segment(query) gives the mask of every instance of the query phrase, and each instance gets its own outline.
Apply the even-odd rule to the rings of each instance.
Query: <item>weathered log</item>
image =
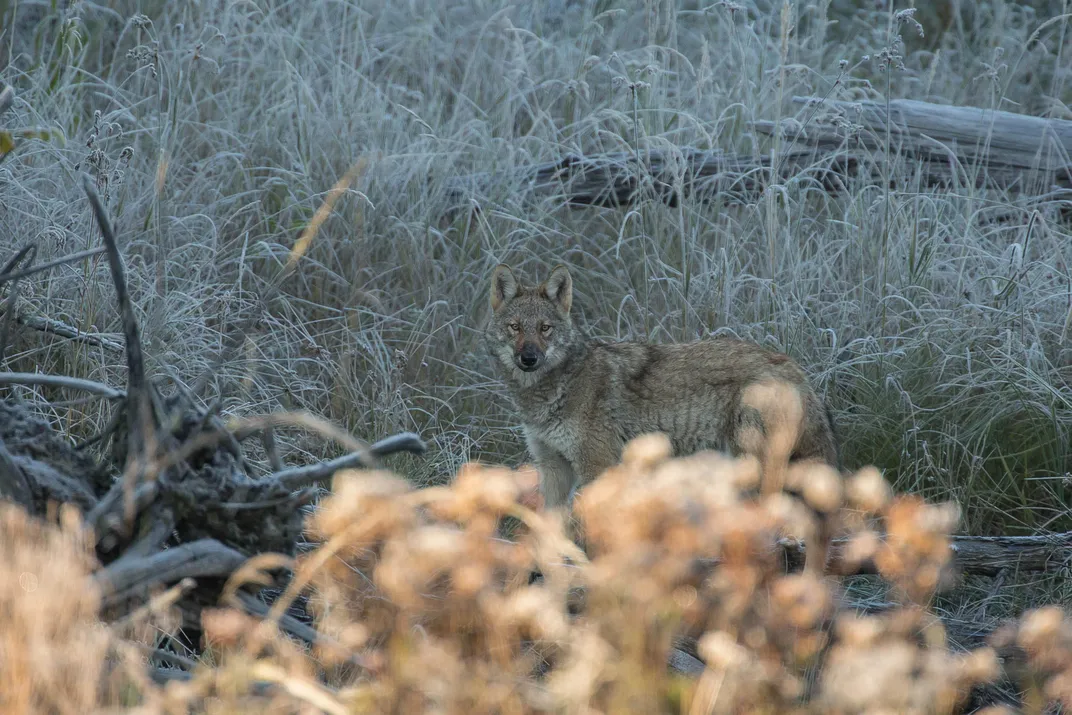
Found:
[[[480,173],[458,178],[449,183],[448,196],[451,211],[461,210],[476,200],[478,205],[489,192],[503,186],[537,200],[560,200],[571,207],[588,206],[614,207],[630,205],[647,196],[656,197],[674,207],[683,196],[707,200],[717,196],[732,200],[752,201],[759,197],[770,180],[772,162],[769,156],[748,156],[685,147],[671,151],[652,150],[640,154],[625,152],[588,156],[570,155],[561,160],[522,168],[514,172]],[[805,173],[832,192],[842,189],[845,179],[857,172],[860,159],[844,152],[817,160],[813,149],[784,152],[777,160],[777,174],[779,182]]]
[[[778,182],[797,180],[816,182],[831,192],[843,191],[847,180],[858,176],[870,181],[897,180],[883,173],[886,145],[886,105],[878,102],[841,102],[810,97],[793,97],[796,102],[817,105],[813,115],[802,123],[753,122],[756,132],[772,135],[780,130],[790,146],[773,158],[769,155],[745,155],[686,148],[615,153],[587,156],[569,155],[561,159],[509,171],[473,174],[449,181],[448,198],[452,211],[480,202],[492,191],[507,189],[537,200],[559,200],[570,206],[626,206],[646,197],[656,197],[674,206],[683,195],[706,201],[716,196],[731,200],[755,201],[775,175]],[[890,153],[917,163],[923,185],[989,187],[1022,194],[1048,193],[1055,187],[1072,188],[1072,121],[1041,118],[1007,112],[935,104],[911,100],[890,101]]]
[[[30,513],[40,515],[46,514],[48,502],[75,504],[85,512],[96,507],[99,492],[112,479],[97,467],[89,456],[72,448],[69,442],[52,430],[48,421],[30,412],[28,408],[9,399],[0,399],[0,440],[11,462],[22,476],[31,497]]]
[[[150,589],[179,582],[184,578],[227,577],[246,561],[245,555],[212,539],[203,539],[195,542],[183,544],[146,556],[135,555],[122,557],[94,573],[93,579],[101,589],[103,605],[108,606],[136,594],[148,594]]]
[[[848,102],[810,97],[794,96],[794,103],[811,105],[816,108],[814,124],[797,129],[788,126],[782,135],[809,145],[831,150],[844,145],[884,151],[888,124],[892,152],[899,154],[941,163],[954,160],[963,166],[994,167],[1056,173],[1066,184],[1072,176],[1072,121],[1031,116],[1006,111],[938,104],[908,99],[890,100],[888,112],[885,102],[868,101]],[[763,133],[772,134],[778,129],[773,122],[757,122],[754,126]]]

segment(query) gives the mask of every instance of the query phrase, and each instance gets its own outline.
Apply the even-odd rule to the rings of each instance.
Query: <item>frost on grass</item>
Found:
[[[1060,1],[974,3],[952,24],[944,2],[911,13],[897,3],[779,3],[769,12],[747,2],[555,3],[461,0],[424,4],[364,0],[356,3],[308,2],[295,7],[244,3],[114,3],[107,12],[89,3],[13,3],[17,28],[0,79],[16,89],[0,128],[43,127],[53,139],[22,137],[0,165],[0,236],[37,244],[39,262],[98,245],[74,175],[89,170],[126,240],[130,285],[147,343],[181,381],[193,381],[214,362],[229,327],[254,322],[241,351],[215,374],[227,414],[306,408],[370,438],[408,430],[433,436],[430,458],[405,470],[421,483],[441,480],[469,460],[514,464],[525,451],[478,340],[484,281],[500,260],[542,272],[558,261],[572,265],[583,323],[599,336],[676,340],[725,331],[791,351],[829,398],[852,464],[880,463],[900,488],[958,498],[972,533],[1036,527],[1066,518],[1057,481],[1068,470],[1070,418],[1068,270],[1072,253],[1060,195],[1018,196],[972,187],[973,167],[960,167],[962,186],[925,189],[913,162],[891,157],[892,190],[854,178],[836,196],[820,190],[813,170],[801,171],[756,201],[728,195],[668,208],[655,199],[619,209],[564,210],[559,201],[530,201],[525,178],[500,182],[470,201],[480,213],[441,221],[450,184],[458,175],[515,170],[566,156],[693,147],[764,156],[773,148],[750,123],[771,120],[813,131],[829,108],[795,105],[793,95],[846,101],[908,98],[1043,114],[1071,103]],[[118,330],[102,263],[87,261],[23,281],[17,306],[28,325],[54,321],[104,335]],[[26,329],[16,333],[9,370],[63,374],[120,384],[123,376],[114,354]],[[269,302],[263,291],[333,185],[363,157],[368,166],[334,207],[294,275]],[[108,417],[93,405],[74,407],[77,438],[98,433]],[[282,454],[306,462],[322,456],[320,446],[282,434]],[[873,61],[884,47],[897,65]]]

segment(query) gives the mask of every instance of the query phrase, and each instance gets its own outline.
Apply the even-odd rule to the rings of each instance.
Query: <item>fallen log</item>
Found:
[[[571,207],[595,206],[618,207],[631,205],[649,196],[675,207],[683,196],[706,201],[718,196],[731,201],[756,201],[770,182],[772,162],[770,155],[750,156],[684,147],[670,151],[620,152],[590,156],[570,155],[560,160],[521,168],[515,171],[473,174],[452,180],[448,185],[449,213],[483,203],[491,191],[509,187],[510,194],[519,194],[536,201],[545,200],[561,201]],[[843,191],[845,179],[858,173],[861,157],[844,152],[818,160],[813,149],[783,152],[778,158],[776,172],[779,183],[800,175],[819,183],[829,192]]]
[[[507,191],[536,200],[562,201],[566,206],[624,207],[650,197],[674,205],[684,196],[705,202],[717,197],[731,201],[756,201],[771,182],[804,181],[820,185],[831,194],[843,191],[852,178],[878,182],[898,180],[884,171],[888,124],[891,157],[913,163],[921,184],[931,187],[964,187],[990,188],[1030,196],[1072,187],[1072,121],[1034,117],[1010,112],[942,105],[912,100],[891,100],[888,121],[885,103],[824,100],[813,97],[793,97],[793,101],[813,107],[803,122],[754,121],[753,128],[762,135],[781,134],[790,146],[778,154],[747,155],[684,147],[668,150],[646,150],[585,156],[572,154],[561,159],[507,171],[478,173],[453,179],[447,184],[450,212],[481,204],[494,191]]]
[[[815,108],[814,123],[797,130],[788,126],[783,135],[801,143],[830,150],[846,144],[861,146],[872,151],[884,151],[888,128],[892,150],[899,155],[939,162],[955,161],[966,167],[971,166],[1053,172],[1068,182],[1072,165],[1072,121],[1031,116],[1007,111],[938,104],[908,99],[890,100],[888,111],[885,102],[868,101],[848,102],[796,95],[791,101]],[[772,136],[778,130],[774,122],[755,122],[755,129]]]

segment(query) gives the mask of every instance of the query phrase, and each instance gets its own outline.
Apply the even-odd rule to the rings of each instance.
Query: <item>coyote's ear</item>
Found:
[[[492,276],[492,282],[490,298],[491,307],[493,311],[497,311],[505,302],[515,297],[518,293],[518,283],[510,267],[505,264],[499,264],[494,270]]]
[[[562,312],[569,314],[572,302],[572,280],[568,270],[564,265],[559,265],[554,268],[543,286],[543,293],[560,308]]]

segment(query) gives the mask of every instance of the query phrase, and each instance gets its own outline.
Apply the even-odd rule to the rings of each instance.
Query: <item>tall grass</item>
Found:
[[[33,4],[0,1],[0,78],[18,91],[0,126],[47,127],[50,139],[22,139],[0,165],[0,257],[31,240],[41,261],[97,242],[77,180],[78,171],[91,171],[117,220],[154,373],[191,381],[213,365],[228,327],[257,316],[256,329],[213,377],[229,413],[292,407],[310,409],[371,440],[403,428],[419,431],[433,447],[430,457],[394,465],[420,483],[442,482],[468,460],[515,463],[525,458],[512,414],[479,341],[491,266],[509,260],[534,280],[559,261],[574,266],[576,303],[593,335],[675,341],[725,330],[787,351],[804,364],[833,406],[848,465],[878,464],[899,488],[961,502],[965,528],[978,534],[1072,527],[1067,511],[1070,454],[1072,249],[1061,197],[1033,200],[960,186],[941,191],[919,188],[918,167],[891,159],[892,190],[857,180],[844,196],[828,196],[803,172],[751,202],[685,200],[674,208],[650,200],[628,209],[566,209],[560,202],[527,200],[523,186],[503,182],[472,202],[480,209],[445,221],[448,182],[454,175],[519,167],[572,152],[630,151],[686,145],[762,155],[781,145],[750,130],[753,119],[776,119],[805,130],[812,109],[790,103],[793,95],[886,99],[903,97],[1067,116],[1069,56],[1061,1],[1031,6],[1001,0],[973,7],[938,2],[916,14],[925,36],[892,5],[841,2],[507,2],[500,0],[192,3],[136,2]],[[105,267],[99,257],[24,282],[18,310],[106,334],[119,330]],[[12,369],[59,372],[121,384],[122,359],[106,349],[23,330],[8,360]],[[359,159],[368,165],[336,207],[280,297],[263,292],[327,191]],[[88,436],[107,418],[100,405],[78,405],[59,415]],[[323,456],[328,447],[291,434],[283,440],[290,462]]]

